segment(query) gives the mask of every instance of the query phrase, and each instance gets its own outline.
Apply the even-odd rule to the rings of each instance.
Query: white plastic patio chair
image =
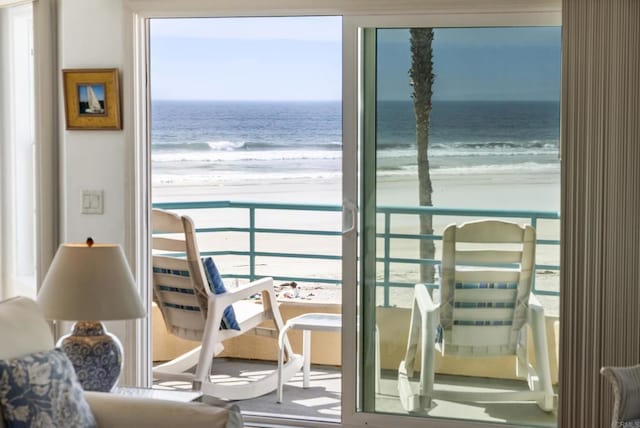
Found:
[[[210,289],[198,247],[193,221],[187,216],[181,216],[155,208],[152,212],[153,286],[153,297],[163,316],[168,332],[188,340],[201,341],[201,345],[171,361],[154,367],[153,372],[154,378],[162,381],[171,380],[192,381],[194,389],[200,390],[206,395],[232,400],[253,398],[277,390],[278,373],[274,364],[274,370],[259,380],[232,385],[211,383],[210,379],[213,357],[223,349],[220,342],[240,335],[252,333],[272,337],[276,348],[278,335],[284,324],[278,308],[272,278],[264,278],[217,295]],[[289,341],[285,338],[283,346],[288,359],[283,369],[283,378],[289,380],[302,366],[302,356],[293,353]],[[240,329],[220,329],[224,311],[231,304]],[[257,328],[266,320],[273,320],[276,329]],[[257,293],[261,293],[262,301],[246,300]],[[195,374],[186,371],[196,366]]]
[[[534,400],[542,410],[549,411],[553,410],[554,394],[551,381],[544,313],[543,308],[531,292],[535,250],[535,230],[529,225],[522,226],[505,221],[481,220],[460,225],[450,225],[443,231],[443,242],[440,289],[434,300],[423,284],[416,285],[406,354],[399,366],[398,383],[399,394],[403,407],[410,412],[420,412],[431,408],[433,398],[463,401],[515,401]],[[529,390],[510,392],[466,392],[438,390],[434,382],[434,363],[436,350],[444,355],[483,358],[517,355],[517,374],[528,379]],[[536,358],[536,369],[528,362],[526,331],[527,324],[531,326]],[[417,392],[411,382],[419,343],[421,344],[420,379]]]

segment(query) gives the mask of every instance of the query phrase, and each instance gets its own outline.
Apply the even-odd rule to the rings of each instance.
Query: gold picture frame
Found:
[[[119,75],[118,69],[62,69],[63,77],[65,106],[66,130],[118,130],[122,129],[120,102]]]

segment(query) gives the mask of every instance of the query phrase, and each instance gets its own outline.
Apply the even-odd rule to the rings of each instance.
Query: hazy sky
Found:
[[[224,18],[202,19],[153,19],[151,25],[151,60],[152,94],[154,99],[211,100],[339,100],[341,96],[341,18],[337,17],[299,18]],[[433,43],[436,78],[433,99],[446,100],[559,100],[560,70],[560,28],[512,28],[437,29]],[[410,57],[407,30],[379,30],[378,35],[378,94],[380,99],[410,99],[408,76]]]
[[[339,100],[341,96],[341,18],[268,18],[152,20],[151,27],[152,92],[156,99],[252,100]]]
[[[560,100],[560,82],[561,44],[559,27],[529,27],[525,28],[443,28],[434,30],[433,59],[435,78],[433,100]],[[383,29],[378,31],[378,98],[383,99],[409,99],[410,91],[408,71],[410,66],[409,30]]]

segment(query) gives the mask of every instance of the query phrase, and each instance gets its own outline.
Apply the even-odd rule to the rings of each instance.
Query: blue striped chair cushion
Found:
[[[463,326],[507,326],[512,325],[512,320],[454,320],[453,323],[454,325]]]
[[[497,308],[502,309],[504,308],[511,309],[515,308],[515,302],[455,302],[454,305],[455,308]]]
[[[227,291],[216,265],[211,257],[203,257],[202,261],[209,286],[212,291],[216,294],[222,294]],[[233,306],[230,305],[225,308],[221,322],[220,329],[228,329],[241,330],[237,320]],[[154,272],[188,277],[190,271],[164,269],[155,267],[153,269]],[[195,290],[161,285],[158,287],[163,291],[184,293],[187,294],[195,294]],[[200,308],[196,306],[181,305],[165,303],[165,306],[188,311],[200,311]]]
[[[518,283],[499,283],[481,282],[471,283],[455,282],[455,289],[505,289],[514,290],[518,288]]]
[[[517,290],[519,283],[505,283],[483,282],[455,282],[455,290],[493,289],[500,290]],[[475,302],[457,301],[453,303],[454,308],[469,309],[475,309],[479,308],[492,309],[511,309],[515,308],[515,302]],[[512,325],[513,320],[453,320],[453,325],[460,326],[507,326]],[[436,342],[441,343],[443,335],[441,325],[436,335]]]

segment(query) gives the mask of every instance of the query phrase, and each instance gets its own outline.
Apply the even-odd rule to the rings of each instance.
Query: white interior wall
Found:
[[[60,152],[59,156],[61,180],[59,205],[60,209],[60,242],[84,242],[89,235],[97,242],[119,243],[126,251],[129,239],[126,235],[126,211],[131,204],[126,200],[133,184],[125,177],[129,177],[127,156],[132,152],[133,141],[125,139],[125,130],[84,131],[80,130],[66,130],[64,111],[64,96],[59,101]],[[60,0],[57,5],[58,15],[58,64],[60,69],[71,68],[117,68],[122,71],[124,60],[124,47],[123,36],[124,30],[122,1],[118,0]],[[104,215],[81,214],[81,193],[83,189],[104,190]],[[132,384],[135,363],[128,363],[132,351],[125,346],[125,365],[121,383]],[[107,323],[108,330],[117,335],[123,344],[127,344],[125,321]],[[121,109],[125,114],[123,122],[125,129],[132,124],[126,113],[131,112],[132,106],[124,104]],[[63,94],[61,71],[59,71],[59,94]],[[126,76],[121,76],[121,81],[126,80]]]
[[[100,131],[66,130],[63,113],[60,118],[62,178],[63,186],[62,205],[62,241],[83,241],[90,235],[97,242],[112,242],[124,244],[125,240],[123,224],[124,218],[125,170],[125,145],[123,131],[105,130]],[[112,0],[63,0],[59,7],[59,68],[122,68],[123,57],[121,2]],[[81,215],[81,189],[95,189],[104,190],[104,215]],[[64,111],[64,100],[61,96],[60,112]],[[60,91],[62,91],[62,80],[60,72]]]

